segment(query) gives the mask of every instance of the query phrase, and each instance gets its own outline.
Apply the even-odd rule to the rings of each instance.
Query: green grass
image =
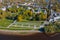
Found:
[[[42,22],[40,21],[31,21],[27,22],[16,22],[16,24],[13,24],[17,26],[12,26],[9,28],[16,30],[14,29],[18,30],[38,30],[40,26]],[[36,27],[39,27],[35,29],[34,29],[34,25],[36,25]],[[20,26],[23,24],[23,27]],[[27,26],[31,25],[30,26],[30,27]]]
[[[52,26],[46,26],[45,28],[44,26],[45,32],[46,33],[55,33],[55,28]]]
[[[45,31],[45,33],[51,33],[60,32],[60,23],[58,22],[54,23],[53,25],[49,25],[44,27]]]
[[[37,30],[39,29],[29,28],[7,28],[3,27],[5,28],[0,28],[2,30]]]
[[[24,26],[28,26],[29,24],[32,28],[35,24],[38,28],[43,22],[44,21],[31,21],[27,22],[18,22],[15,24],[20,25],[24,24],[22,25]]]
[[[14,20],[3,19],[4,20],[0,20],[0,27],[6,27],[12,23],[13,21]]]
[[[40,27],[40,26],[43,23],[43,21],[16,22],[16,24],[13,25],[17,25],[16,27],[15,26],[11,26],[10,28],[7,28],[8,25],[10,25],[13,22],[13,20],[7,20],[8,19],[0,20],[0,25],[1,26],[0,29],[2,29],[2,30],[38,30],[39,28],[34,29],[34,25],[36,25],[36,27]],[[21,27],[21,24],[23,24],[24,27]],[[30,25],[30,27],[28,27]],[[20,27],[18,27],[19,25]],[[30,24],[28,25],[28,24]]]

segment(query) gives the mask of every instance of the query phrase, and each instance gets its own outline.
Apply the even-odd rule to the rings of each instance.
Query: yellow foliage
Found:
[[[44,19],[48,18],[47,17],[47,14],[45,14],[41,17]]]
[[[57,12],[60,12],[60,9],[57,9]]]
[[[29,10],[27,10],[23,13],[27,15],[28,15],[28,12],[31,17],[33,13],[33,12]]]
[[[6,17],[6,11],[5,13],[4,11],[0,13],[0,18],[2,18],[2,19]]]
[[[0,20],[2,18],[1,14],[0,16]]]
[[[55,28],[52,26],[46,26],[45,29],[45,33],[49,33],[50,34],[55,33]]]
[[[46,20],[47,18],[47,14],[41,13],[40,15],[40,19]]]
[[[19,15],[17,20],[20,21],[24,20],[23,19],[22,15]]]
[[[33,12],[31,11],[29,12],[32,17]]]

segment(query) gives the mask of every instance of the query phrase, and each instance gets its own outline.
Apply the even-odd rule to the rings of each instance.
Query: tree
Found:
[[[45,26],[44,29],[46,34],[52,34],[56,32],[55,29],[56,28],[52,25],[47,25],[49,26]]]
[[[23,21],[23,16],[21,15],[19,15],[17,19],[17,21],[21,21],[19,22]]]
[[[43,14],[42,18],[43,17],[42,19],[45,20],[47,19],[47,14]]]
[[[0,19],[4,19],[6,16],[6,12],[1,10],[0,11]]]
[[[47,14],[44,14],[44,12],[40,12],[39,18],[41,19],[39,20],[46,20],[47,18]]]
[[[38,21],[40,20],[39,15],[40,14],[36,14],[35,16],[35,20]]]

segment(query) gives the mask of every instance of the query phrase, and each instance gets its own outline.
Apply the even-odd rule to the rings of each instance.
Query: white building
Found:
[[[1,10],[6,11],[6,7],[2,7],[4,8],[1,8]]]

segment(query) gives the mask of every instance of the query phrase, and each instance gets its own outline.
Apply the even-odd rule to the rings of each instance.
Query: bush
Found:
[[[55,28],[56,32],[60,32],[60,23],[56,22],[58,23],[55,23]]]
[[[55,33],[55,29],[54,26],[46,26],[45,28],[44,26],[45,33],[50,34],[51,34]]]
[[[17,19],[17,21],[22,21],[23,18],[22,15],[19,15]]]

